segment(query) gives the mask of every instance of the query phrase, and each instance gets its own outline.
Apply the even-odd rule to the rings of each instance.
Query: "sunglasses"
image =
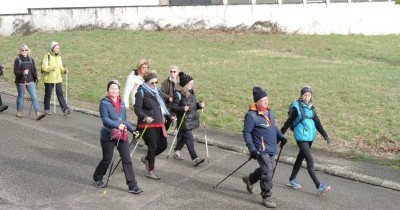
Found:
[[[170,71],[170,73],[176,73],[178,71]]]
[[[149,83],[152,85],[157,84],[158,84],[158,81],[154,82]]]
[[[23,49],[20,51],[29,51],[27,49]]]

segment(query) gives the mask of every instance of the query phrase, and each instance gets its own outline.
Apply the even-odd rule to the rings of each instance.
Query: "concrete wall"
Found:
[[[123,28],[131,30],[152,30],[167,29],[177,27],[185,29],[216,29],[220,28],[227,29],[247,29],[259,21],[266,23],[275,23],[283,31],[288,33],[311,34],[362,34],[367,35],[390,34],[400,34],[400,6],[390,2],[381,3],[346,3],[324,4],[295,4],[225,5],[195,6],[137,6],[103,7],[75,8],[30,9],[29,14],[11,15],[0,15],[0,31],[1,35],[7,36],[17,32],[22,33],[32,31],[59,31],[85,27]],[[263,27],[262,24],[256,27]]]

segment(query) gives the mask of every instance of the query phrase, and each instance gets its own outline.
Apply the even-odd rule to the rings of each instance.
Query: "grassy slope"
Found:
[[[0,37],[1,52],[0,59],[11,70],[18,46],[22,42],[29,45],[38,65],[51,40],[58,40],[62,45],[63,59],[64,65],[70,67],[69,86],[69,97],[96,103],[105,93],[105,83],[112,78],[117,78],[123,83],[139,58],[147,58],[152,60],[151,67],[159,72],[161,80],[168,76],[168,66],[175,64],[195,78],[198,98],[206,102],[207,123],[213,126],[235,132],[241,132],[243,116],[252,100],[252,85],[259,85],[267,89],[270,96],[270,105],[275,112],[278,125],[282,125],[287,115],[288,105],[298,97],[301,86],[307,84],[313,86],[315,95],[314,101],[323,124],[335,143],[332,147],[334,151],[358,154],[359,152],[375,156],[383,156],[391,158],[399,158],[400,148],[400,116],[398,109],[400,98],[400,59],[397,52],[400,47],[400,36],[347,36],[335,35],[323,36],[234,34],[207,32],[140,32],[104,30],[52,33],[39,33],[28,36]],[[12,82],[13,75],[8,74],[7,79]]]

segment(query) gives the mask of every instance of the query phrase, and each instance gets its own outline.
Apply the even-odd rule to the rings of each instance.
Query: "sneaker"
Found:
[[[173,155],[173,158],[179,160],[185,160],[181,157],[180,153],[179,149],[178,151],[177,149]]]
[[[49,110],[45,110],[45,114],[48,115],[52,115],[52,112]]]
[[[8,106],[4,105],[1,105],[0,108],[0,112],[2,112],[8,109]]]
[[[193,161],[192,165],[196,167],[205,161],[205,159],[203,158],[197,158],[194,160]]]
[[[64,114],[65,116],[70,114],[74,111],[72,109],[68,108],[64,110]]]
[[[247,190],[251,195],[253,192],[253,184],[251,184],[249,180],[249,176],[243,176],[242,179],[243,181],[246,185]]]
[[[146,174],[147,177],[155,180],[160,180],[161,178],[156,174],[154,170],[150,171]]]
[[[93,181],[94,186],[98,188],[103,188],[105,185],[106,184],[102,181]]]
[[[322,183],[321,183],[318,189],[318,193],[321,194],[325,192],[327,192],[331,191],[332,187],[331,189],[331,186],[326,185]]]
[[[35,119],[40,120],[45,117],[45,114],[40,112],[37,112],[37,118]]]
[[[16,117],[21,118],[23,118],[22,112],[21,111],[17,111],[16,116]]]
[[[139,186],[135,185],[134,187],[130,187],[128,192],[130,193],[137,194],[141,194],[139,193],[143,192],[143,188],[142,190]]]
[[[289,180],[288,186],[289,186],[295,189],[299,189],[303,187],[298,183],[299,182],[295,179],[291,180]]]
[[[269,208],[276,208],[277,206],[275,202],[274,203],[270,197],[266,197],[268,198],[264,198],[262,202],[263,205]]]
[[[148,172],[150,169],[149,168],[149,164],[147,160],[146,160],[144,156],[140,158],[142,159],[141,160],[142,162],[145,166]]]

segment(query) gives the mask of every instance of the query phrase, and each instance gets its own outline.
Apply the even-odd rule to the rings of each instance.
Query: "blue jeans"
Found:
[[[28,92],[31,98],[32,103],[35,110],[37,113],[39,110],[39,106],[36,93],[35,87],[35,83],[33,82],[28,82],[30,83],[26,83],[26,89]],[[23,109],[22,105],[24,98],[25,88],[25,84],[23,83],[16,83],[17,91],[18,91],[18,95],[16,103],[17,111],[22,111]]]

